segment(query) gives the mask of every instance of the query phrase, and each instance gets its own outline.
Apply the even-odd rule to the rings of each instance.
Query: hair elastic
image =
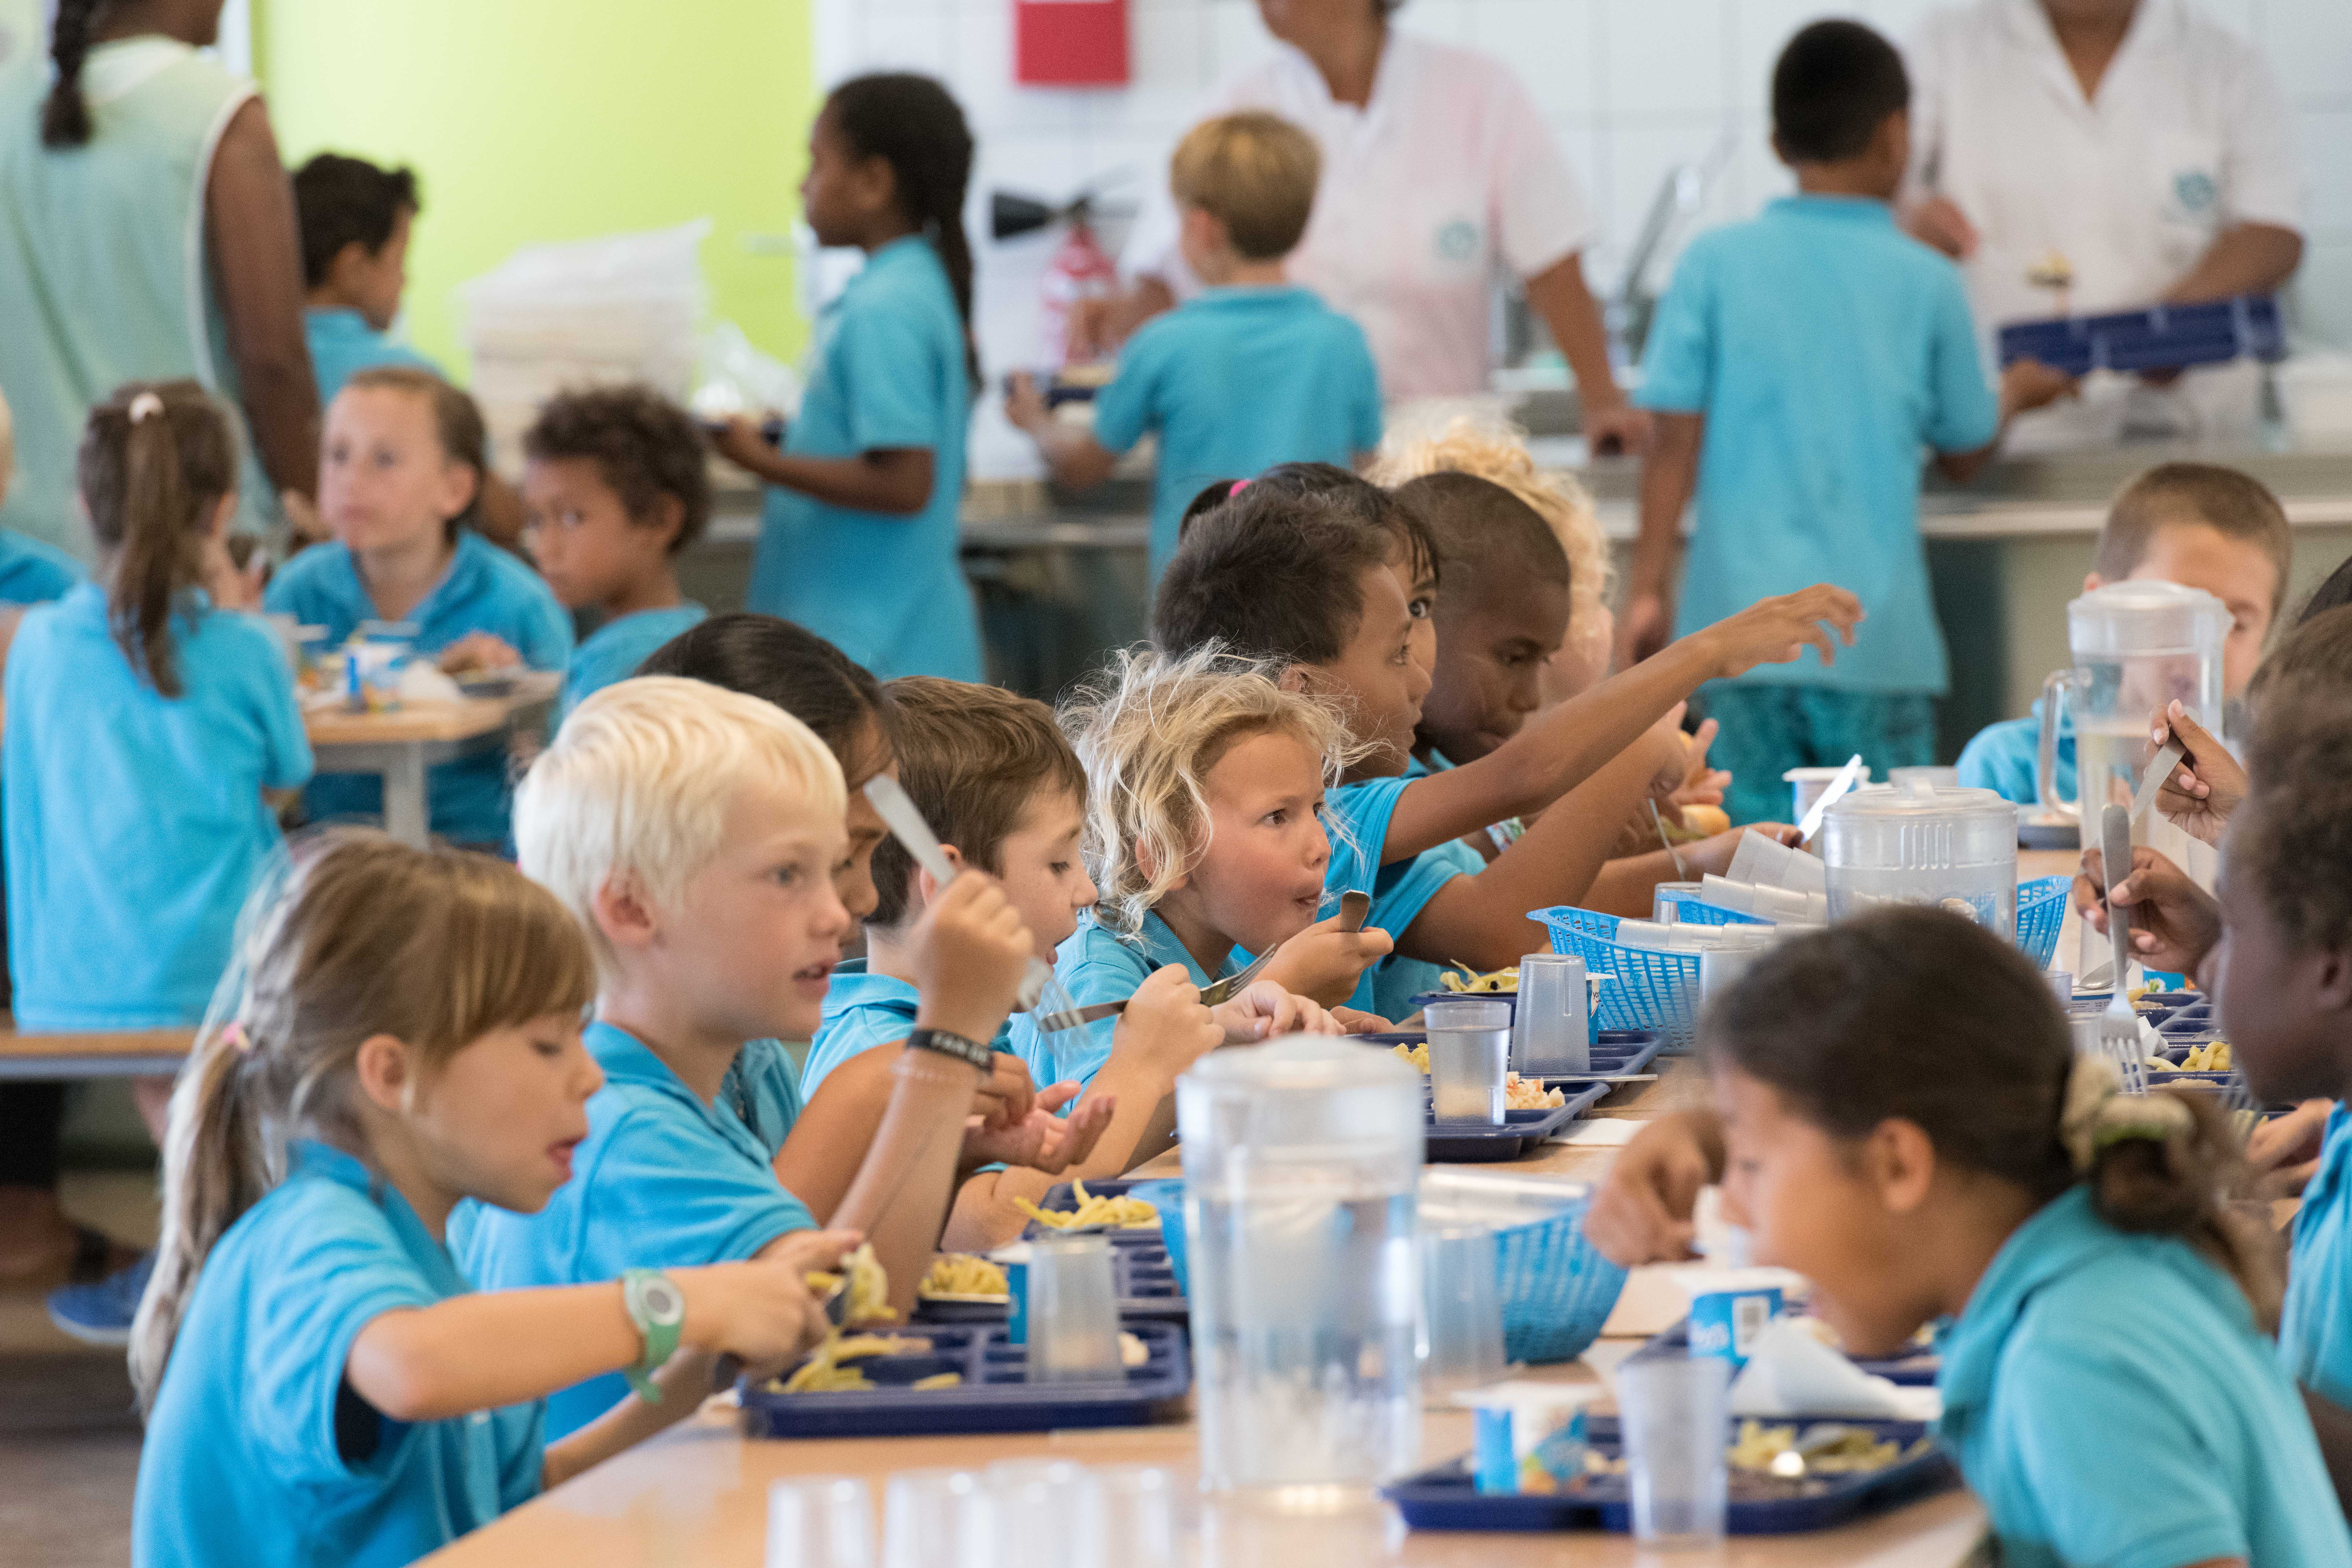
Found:
[[[2120,1142],[2145,1140],[2160,1142],[2194,1130],[2193,1115],[2186,1103],[2173,1094],[2125,1094],[2116,1065],[2101,1056],[2077,1055],[2066,1082],[2061,1137],[2077,1173],[2088,1174],[2100,1150]]]
[[[132,397],[128,408],[128,420],[135,426],[151,416],[160,416],[164,413],[164,405],[159,395],[152,391],[144,391]]]
[[[224,1026],[221,1032],[221,1038],[224,1043],[242,1055],[251,1055],[256,1048],[256,1043],[240,1021],[233,1021]]]
[[[1239,495],[1252,481],[1247,479],[1242,479],[1233,482],[1227,493],[1228,500]]]

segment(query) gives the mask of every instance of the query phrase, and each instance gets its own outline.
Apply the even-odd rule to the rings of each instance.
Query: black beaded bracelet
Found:
[[[929,1051],[953,1058],[984,1073],[992,1072],[993,1051],[990,1046],[947,1031],[918,1027],[907,1037],[906,1043],[911,1048]]]

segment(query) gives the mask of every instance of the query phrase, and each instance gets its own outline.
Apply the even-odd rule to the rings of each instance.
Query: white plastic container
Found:
[[[1889,903],[1937,904],[1974,920],[2006,939],[2015,933],[2017,807],[1987,789],[1934,789],[1913,781],[1905,788],[1850,793],[1829,807],[1819,837],[1826,867],[1829,916],[1834,923]]]

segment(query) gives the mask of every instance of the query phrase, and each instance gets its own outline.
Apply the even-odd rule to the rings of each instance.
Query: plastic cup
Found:
[[[1707,1548],[1724,1538],[1727,1499],[1727,1395],[1731,1367],[1723,1358],[1679,1356],[1628,1359],[1617,1371],[1616,1388],[1631,1494],[1633,1533],[1641,1544],[1669,1550]]]
[[[1842,770],[1843,765],[1792,768],[1781,775],[1783,782],[1792,785],[1791,823],[1801,823],[1815,801]],[[1856,789],[1871,782],[1872,773],[1867,766],[1858,771],[1854,783]]]
[[[1080,1544],[1099,1539],[1103,1531],[1099,1488],[1093,1475],[1083,1467],[1064,1460],[1015,1460],[991,1465],[982,1477],[987,1494],[987,1553],[976,1559],[991,1568],[1084,1568],[1089,1560]]]
[[[1585,964],[1580,956],[1548,952],[1524,955],[1519,965],[1519,994],[1512,1014],[1511,1066],[1521,1074],[1533,1077],[1590,1073],[1591,1069],[1591,1037]]]
[[[872,1494],[865,1479],[837,1475],[793,1479],[773,1483],[769,1491],[765,1568],[874,1568],[877,1562]]]
[[[1433,1115],[1440,1120],[1480,1121],[1497,1126],[1507,1121],[1506,1082],[1511,1038],[1512,1007],[1497,1002],[1464,1001],[1430,1004],[1424,1010]]]
[[[1099,1234],[1035,1238],[1032,1243],[1026,1279],[1026,1375],[1029,1382],[1121,1380],[1125,1374],[1118,1341],[1119,1322],[1108,1239]]]
[[[938,1468],[902,1472],[889,1477],[884,1500],[883,1568],[942,1568],[967,1563],[979,1568],[987,1563],[984,1549],[990,1524],[990,1496],[982,1476],[971,1470]]]
[[[1177,1568],[1180,1528],[1176,1479],[1171,1471],[1159,1467],[1137,1465],[1095,1468],[1092,1472],[1097,1527],[1080,1542],[1075,1568]]]
[[[1507,1367],[1497,1280],[1496,1241],[1493,1231],[1480,1226],[1423,1231],[1419,1238],[1423,1263],[1424,1341],[1422,1376],[1424,1401],[1443,1404],[1457,1392],[1484,1387],[1502,1378]]]
[[[2064,971],[2051,970],[2045,973],[2045,980],[2062,1008],[2071,1008],[2074,1000],[2074,979],[2073,974]]]
[[[1704,884],[1696,881],[1686,882],[1661,882],[1654,889],[1654,906],[1653,920],[1658,923],[1675,923],[1679,918],[1679,906],[1683,901],[1701,900]]]

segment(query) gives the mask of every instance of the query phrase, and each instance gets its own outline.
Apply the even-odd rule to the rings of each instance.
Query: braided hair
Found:
[[[931,78],[909,73],[876,73],[851,79],[834,89],[826,106],[853,154],[861,159],[879,156],[892,166],[900,212],[934,247],[948,275],[964,327],[968,375],[976,390],[982,381],[971,326],[974,264],[962,217],[973,160],[974,142],[961,110],[943,86]]]
[[[42,142],[49,149],[88,145],[94,132],[88,102],[81,88],[81,76],[91,45],[95,19],[110,0],[57,0],[50,47],[56,72],[53,88],[42,109]]]

